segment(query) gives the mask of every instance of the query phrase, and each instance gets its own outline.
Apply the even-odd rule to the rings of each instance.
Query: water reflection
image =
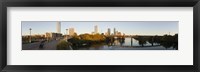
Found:
[[[114,39],[114,41],[107,42],[107,44],[113,46],[111,45],[122,46],[141,46],[139,43],[139,41],[133,38],[129,38],[131,37],[127,38],[120,38]],[[147,42],[143,45],[146,46],[151,46],[152,44],[148,42]],[[153,43],[153,45],[160,45],[157,43]]]
[[[89,50],[87,49],[92,50],[165,50],[166,48],[161,45],[158,43],[153,43],[154,46],[153,47],[151,42],[150,44],[147,40],[145,44],[143,44],[143,48],[141,45],[138,40],[135,39],[130,37],[125,37],[127,38],[114,38],[106,39],[106,42],[104,43],[92,45],[89,47],[80,48],[80,49]],[[167,50],[173,50],[173,47],[169,47],[168,49],[167,47]]]

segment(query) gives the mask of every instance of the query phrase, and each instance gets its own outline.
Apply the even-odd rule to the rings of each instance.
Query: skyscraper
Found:
[[[94,33],[97,34],[98,32],[98,26],[96,24],[94,27]]]
[[[69,35],[71,36],[75,35],[73,34],[75,33],[74,28],[69,28]]]
[[[116,29],[114,27],[114,35],[116,35]]]
[[[66,29],[66,35],[68,35],[68,29]]]
[[[59,20],[57,23],[57,33],[61,33],[61,22]]]
[[[111,35],[111,31],[109,27],[107,33],[109,35]]]

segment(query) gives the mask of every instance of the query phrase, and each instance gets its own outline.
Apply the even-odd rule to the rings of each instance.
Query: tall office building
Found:
[[[116,35],[116,29],[114,27],[114,35]]]
[[[66,29],[66,35],[68,35],[68,29]]]
[[[111,35],[111,31],[110,28],[108,28],[107,35]]]
[[[98,26],[96,24],[94,27],[94,33],[97,34],[98,32]]]
[[[69,35],[71,36],[75,35],[73,34],[75,33],[74,28],[69,28]]]
[[[57,23],[57,33],[61,33],[61,22],[59,20]]]

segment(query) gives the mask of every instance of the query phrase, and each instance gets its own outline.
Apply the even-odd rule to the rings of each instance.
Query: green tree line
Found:
[[[177,50],[178,50],[178,34],[176,34],[172,36],[172,35],[157,36],[138,36],[133,38],[137,40],[138,40],[140,46],[141,45],[143,48],[144,44],[146,44],[147,42],[151,43],[152,46],[154,46],[154,42],[155,43],[159,44],[165,47],[166,49],[172,47]]]

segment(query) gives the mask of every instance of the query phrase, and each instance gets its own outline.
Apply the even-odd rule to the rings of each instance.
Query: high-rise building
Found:
[[[107,35],[111,35],[111,31],[110,28],[108,28]]]
[[[57,23],[57,33],[61,33],[61,22],[59,20]]]
[[[96,25],[95,24],[94,29],[95,34],[99,33],[98,32],[98,26]]]
[[[66,29],[66,35],[68,35],[68,29]]]
[[[114,27],[114,32],[113,32],[115,36],[116,34],[116,29]]]
[[[74,28],[69,28],[69,35],[71,36],[75,35],[73,34],[75,33]]]

